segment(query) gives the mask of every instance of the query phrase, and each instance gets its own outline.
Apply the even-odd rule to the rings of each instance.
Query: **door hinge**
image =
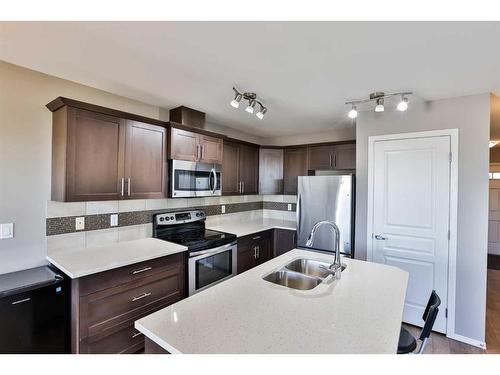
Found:
[[[452,160],[452,152],[449,152],[449,161],[451,164]]]
[[[448,308],[445,308],[445,318],[448,318]]]

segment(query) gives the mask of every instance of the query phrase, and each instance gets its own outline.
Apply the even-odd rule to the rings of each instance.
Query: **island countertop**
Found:
[[[258,218],[260,219],[240,220],[236,220],[226,221],[219,223],[207,222],[206,226],[210,229],[234,234],[240,237],[272,229],[277,229],[296,230],[296,222],[294,221],[276,219],[266,218]]]
[[[262,277],[282,267],[293,259],[304,257],[332,263],[332,256],[304,250],[295,249],[228,280],[152,314],[135,322],[135,327],[148,338],[170,353],[396,353],[398,342],[408,277],[407,273],[395,267],[344,258],[347,267],[340,280],[320,284],[316,288],[306,291],[291,289],[265,281]]]

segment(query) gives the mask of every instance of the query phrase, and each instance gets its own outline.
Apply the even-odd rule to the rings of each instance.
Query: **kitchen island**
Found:
[[[170,353],[390,353],[396,354],[408,278],[408,274],[398,268],[345,258],[343,262],[347,265],[341,279],[323,283],[310,290],[296,290],[266,281],[261,278],[281,268],[296,258],[307,258],[331,263],[334,259],[331,255],[295,249],[215,286],[165,308],[135,322],[135,328],[144,334],[155,350],[161,349]]]

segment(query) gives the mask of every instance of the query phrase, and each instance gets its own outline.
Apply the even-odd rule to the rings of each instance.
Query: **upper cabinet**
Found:
[[[221,138],[196,133],[194,132],[173,127],[171,128],[170,147],[170,159],[198,162],[203,162],[213,164],[222,164],[223,143]]]
[[[308,152],[307,147],[295,147],[291,148],[284,148],[284,194],[290,194],[292,195],[297,194],[298,182],[298,176],[303,176],[307,175],[308,162],[307,164]]]
[[[354,143],[350,143],[346,144],[338,144],[326,145],[308,146],[308,170],[354,170],[356,167],[356,149]]]
[[[259,194],[283,194],[283,149],[279,148],[261,148],[259,155]]]
[[[61,201],[79,201],[158,198],[165,197],[166,157],[167,133],[165,127],[141,121],[155,121],[132,115],[135,119],[125,118],[125,113],[62,98],[58,98],[46,106],[53,111],[52,154],[52,200]],[[116,112],[118,116],[109,114]]]
[[[222,179],[223,177],[222,188],[222,193],[225,195],[250,194],[258,194],[259,160],[259,151],[258,147],[241,143],[229,141],[224,141],[223,165]]]

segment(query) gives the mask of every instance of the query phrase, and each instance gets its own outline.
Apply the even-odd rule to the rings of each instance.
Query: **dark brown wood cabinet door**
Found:
[[[121,182],[124,175],[124,158],[125,120],[102,114],[68,107],[67,157],[66,176],[66,201],[116,200],[121,198]]]
[[[200,152],[200,161],[203,162],[213,164],[222,164],[223,142],[221,138],[218,138],[200,134],[198,140],[199,138]]]
[[[296,232],[291,230],[279,229],[275,229],[274,236],[274,257],[279,256],[295,248],[296,246]]]
[[[166,176],[166,151],[167,133],[164,127],[157,126],[134,121],[128,120],[125,147],[125,177],[126,188],[125,194],[126,198],[130,199],[165,198]]]
[[[237,259],[237,273],[239,274],[248,270],[256,266],[257,265],[256,252],[254,248],[256,246],[252,243],[238,240]]]
[[[198,134],[188,131],[175,128],[171,128],[170,151],[170,159],[193,161],[198,161],[199,157],[199,153]]]
[[[324,145],[320,146],[308,146],[308,170],[327,170],[333,168],[333,146],[329,145]]]
[[[259,194],[283,194],[283,149],[275,148],[261,148],[259,152]]]
[[[352,170],[356,169],[356,148],[355,144],[346,144],[344,145],[338,145],[334,146],[334,169],[345,170]]]
[[[239,157],[240,153],[239,144],[231,142],[224,141],[223,146],[223,161],[222,166],[223,170],[222,175],[222,195],[229,195],[240,194],[239,186],[240,186],[239,168],[240,164],[239,161]]]
[[[259,161],[259,150],[258,148],[241,144],[240,147],[240,155],[239,159],[240,165],[239,167],[240,179],[242,183],[242,194],[257,194],[258,192]]]
[[[271,238],[266,238],[258,243],[257,246],[257,256],[258,254],[257,263],[261,264],[273,258],[273,255],[272,242]]]
[[[298,148],[289,148],[285,149],[284,154],[284,194],[297,194],[297,184],[298,182],[297,177],[307,175],[307,148],[303,147]]]

